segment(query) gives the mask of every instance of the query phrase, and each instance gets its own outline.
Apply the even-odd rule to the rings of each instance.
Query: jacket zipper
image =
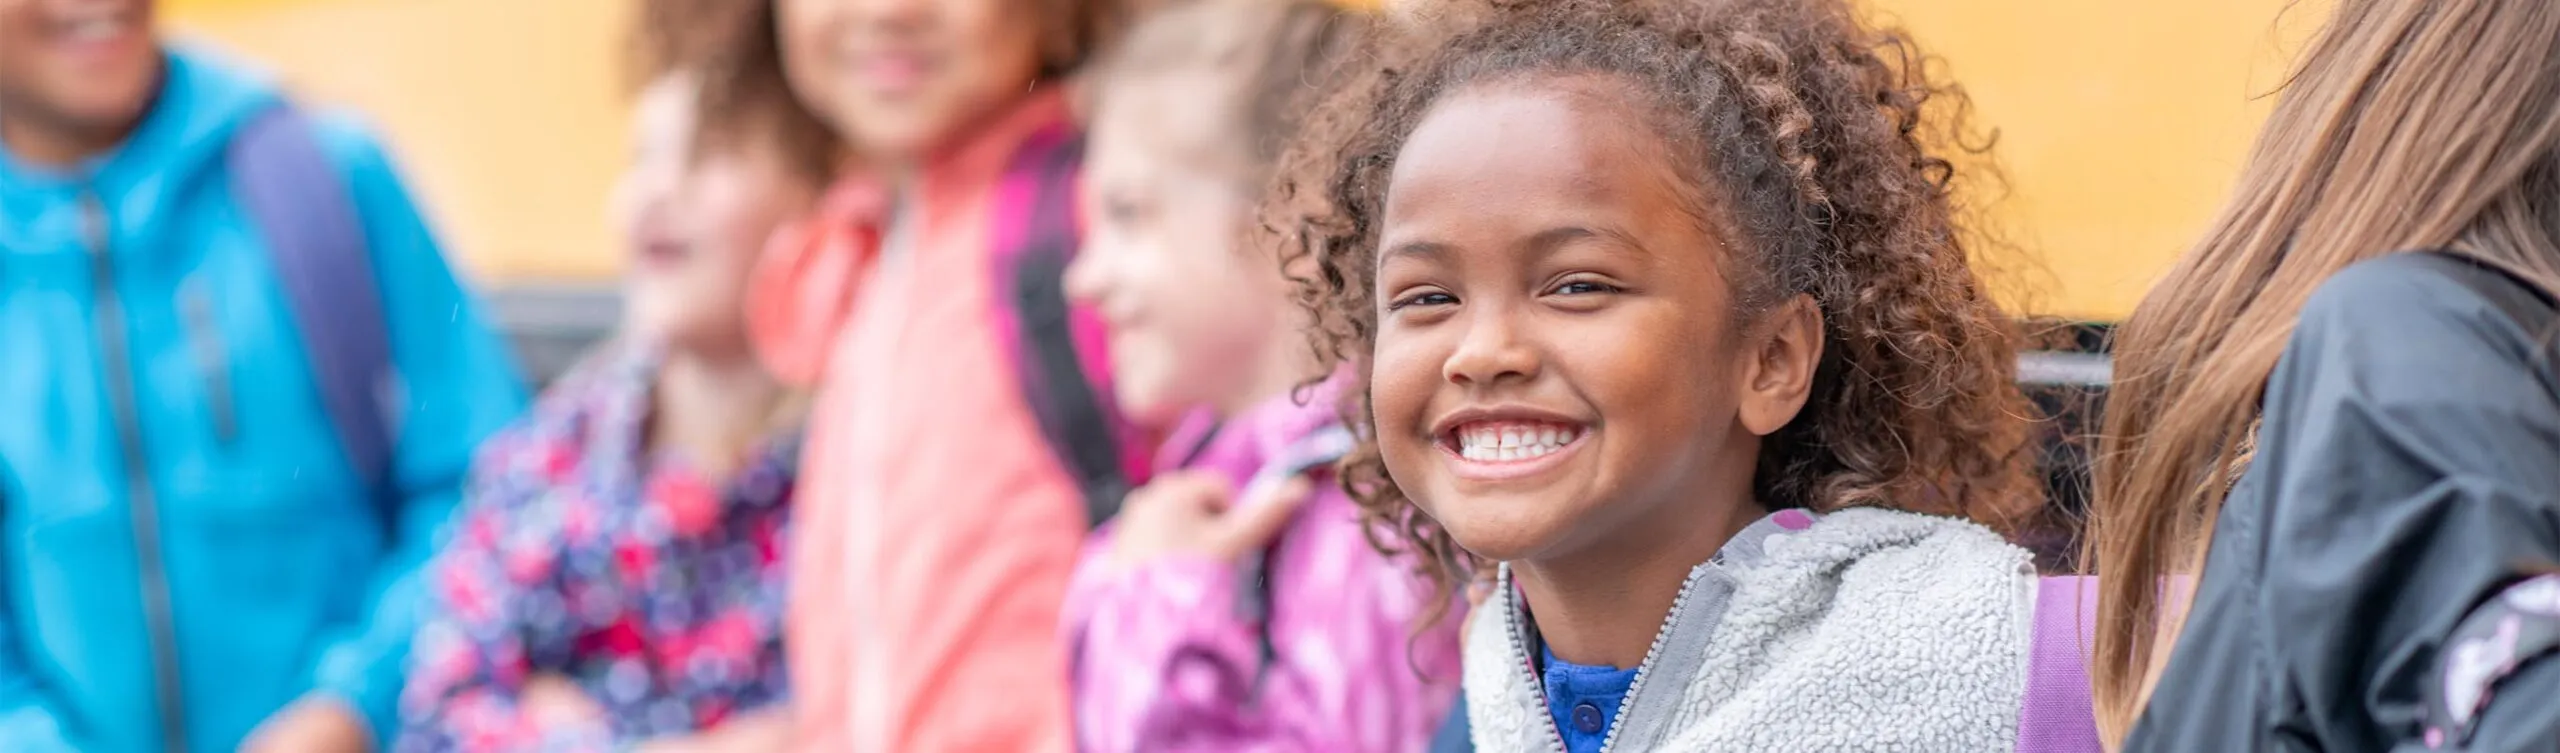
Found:
[[[1535,654],[1527,633],[1531,628],[1523,618],[1518,590],[1513,585],[1507,565],[1497,582],[1506,607],[1503,615],[1509,623],[1508,635],[1513,649],[1512,656],[1522,658],[1517,666],[1529,688],[1535,689],[1539,702],[1535,715],[1539,728],[1547,733],[1548,746],[1551,753],[1567,753],[1569,749],[1548,708],[1548,696],[1543,680],[1535,669]]]
[[[1664,649],[1674,625],[1684,614],[1686,605],[1699,580],[1699,574],[1706,571],[1702,569],[1686,578],[1674,601],[1631,681],[1628,692],[1621,700],[1618,712],[1599,749],[1599,753],[1610,753],[1627,725],[1630,706],[1639,698],[1648,680],[1654,673],[1654,666]],[[1711,561],[1709,567],[1718,567],[1723,558],[1720,551]]]
[[[149,473],[143,440],[128,331],[127,313],[117,290],[109,238],[108,219],[103,199],[92,190],[81,198],[89,246],[95,298],[95,327],[120,445],[135,544],[142,604],[151,644],[163,749],[175,753],[185,753],[184,717],[171,598],[164,565],[155,492]]]
[[[1610,753],[1627,725],[1626,713],[1630,704],[1640,696],[1658,658],[1662,653],[1675,621],[1680,617],[1699,579],[1694,572],[1684,583],[1637,669],[1626,696],[1619,703],[1618,714],[1603,739],[1597,753]],[[1537,690],[1541,702],[1536,716],[1541,720],[1539,726],[1548,732],[1551,751],[1565,753],[1568,749],[1551,713],[1546,711],[1548,701],[1543,679],[1534,669],[1533,648],[1526,637],[1527,628],[1521,618],[1516,589],[1511,588],[1507,570],[1501,582],[1509,608],[1507,615],[1512,621],[1510,636],[1515,656],[1524,658],[1519,667],[1530,687]],[[1711,567],[1720,564],[1723,558],[1721,552],[1711,560]]]

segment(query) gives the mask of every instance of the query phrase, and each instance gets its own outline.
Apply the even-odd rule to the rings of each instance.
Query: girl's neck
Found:
[[[1613,538],[1592,542],[1569,555],[1513,562],[1514,576],[1530,606],[1541,638],[1558,659],[1575,664],[1632,668],[1643,661],[1692,570],[1711,559],[1724,544],[1767,512],[1749,493],[1750,457],[1745,457],[1738,472],[1719,475],[1740,480],[1739,484],[1658,507],[1662,514],[1625,522]]]
[[[750,353],[718,354],[673,350],[663,360],[655,384],[649,433],[651,449],[658,452],[674,451],[712,478],[725,478],[739,467],[754,444],[779,427],[787,390],[755,362]]]
[[[926,170],[920,160],[885,160],[872,168],[873,173],[891,197],[902,202],[910,199],[921,192]]]

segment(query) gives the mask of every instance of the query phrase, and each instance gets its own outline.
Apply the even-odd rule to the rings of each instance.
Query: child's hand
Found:
[[[605,716],[604,708],[571,680],[554,674],[541,674],[530,678],[520,696],[519,709],[523,716],[542,728],[572,727],[601,722]]]
[[[1170,555],[1196,555],[1229,562],[1268,544],[1311,493],[1313,485],[1302,476],[1266,486],[1253,497],[1237,501],[1226,479],[1212,473],[1194,471],[1168,474],[1131,493],[1117,518],[1110,558],[1115,568],[1130,569]]]
[[[334,699],[320,696],[306,696],[288,706],[260,724],[241,745],[241,750],[257,753],[358,753],[372,750],[372,738],[367,724],[353,709]]]

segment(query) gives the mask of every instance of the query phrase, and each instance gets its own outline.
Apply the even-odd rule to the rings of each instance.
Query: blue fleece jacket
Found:
[[[231,751],[259,721],[307,692],[332,695],[366,714],[378,735],[391,732],[418,590],[411,575],[455,501],[475,444],[520,411],[525,391],[511,358],[453,274],[377,143],[349,123],[320,118],[316,134],[351,190],[376,267],[399,385],[389,495],[368,495],[329,421],[269,251],[233,196],[224,147],[238,125],[278,100],[268,83],[202,51],[171,51],[162,91],[142,125],[119,149],[74,170],[43,170],[0,151],[0,499],[0,751],[147,751],[181,739],[189,751]],[[158,701],[161,677],[176,682],[175,705]],[[152,568],[142,544],[157,536],[160,567]],[[175,651],[165,664],[154,650],[156,635]],[[165,590],[168,620],[147,607]]]

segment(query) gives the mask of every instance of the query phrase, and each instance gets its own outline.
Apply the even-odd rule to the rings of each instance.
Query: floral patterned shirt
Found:
[[[784,698],[785,674],[781,644],[784,586],[781,548],[798,453],[796,433],[769,442],[726,484],[714,484],[677,457],[649,454],[642,448],[656,359],[637,349],[609,348],[554,387],[532,414],[482,447],[465,506],[423,574],[428,595],[404,695],[397,751],[607,751],[652,737],[696,731]],[[545,673],[567,678],[604,710],[600,718],[584,724],[539,724],[518,705],[529,679]]]

